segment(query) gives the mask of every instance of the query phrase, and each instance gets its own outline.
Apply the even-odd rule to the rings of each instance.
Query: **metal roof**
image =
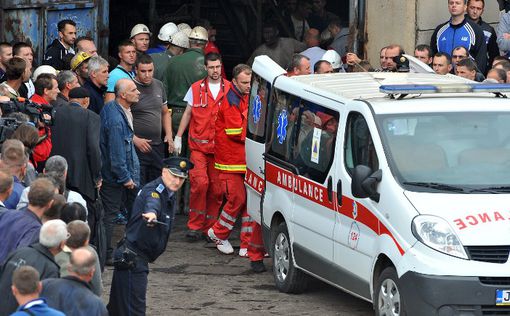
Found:
[[[298,81],[304,84],[342,97],[348,99],[364,99],[385,98],[387,94],[379,92],[380,85],[397,84],[443,84],[472,83],[472,81],[453,75],[445,75],[414,73],[401,73],[379,72],[366,72],[364,73],[354,73],[316,74],[301,76],[296,76],[289,78]]]

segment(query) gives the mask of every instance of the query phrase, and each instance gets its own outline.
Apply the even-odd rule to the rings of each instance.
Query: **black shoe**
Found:
[[[188,231],[186,234],[186,238],[188,242],[195,242],[201,239],[202,237],[202,232],[197,230],[188,230]]]
[[[250,262],[251,268],[255,273],[261,273],[267,271],[265,266],[263,262],[263,260],[259,260],[261,261],[252,261]]]

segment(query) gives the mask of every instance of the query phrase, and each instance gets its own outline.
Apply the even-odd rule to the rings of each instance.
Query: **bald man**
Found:
[[[87,248],[78,248],[72,252],[68,269],[68,275],[64,277],[47,279],[43,281],[43,289],[41,296],[46,298],[49,306],[63,312],[67,315],[97,315],[106,316],[108,313],[104,304],[100,298],[93,293],[88,284],[93,277],[95,271],[96,255]]]
[[[310,68],[313,69],[316,62],[322,59],[322,55],[327,51],[319,47],[320,41],[320,33],[317,29],[311,28],[305,33],[304,40],[308,48],[304,51],[300,53],[310,59]]]
[[[115,100],[108,102],[101,112],[100,146],[102,162],[101,172],[103,181],[100,193],[105,211],[105,221],[107,248],[107,265],[113,265],[112,256],[113,249],[111,241],[113,228],[120,209],[124,205],[129,213],[137,192],[136,188],[139,184],[139,174],[140,168],[133,142],[133,118],[130,107],[139,100],[139,92],[134,82],[130,79],[119,79],[115,86]]]

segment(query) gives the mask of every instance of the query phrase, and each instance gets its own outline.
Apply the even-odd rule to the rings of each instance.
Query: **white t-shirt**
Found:
[[[211,93],[214,98],[215,99],[216,99],[219,93],[221,86],[221,82],[217,82],[219,83],[208,83],[208,89]],[[188,105],[193,105],[193,97],[192,88],[190,87],[187,92],[183,100],[183,101],[187,102]],[[206,100],[204,94],[204,101]]]

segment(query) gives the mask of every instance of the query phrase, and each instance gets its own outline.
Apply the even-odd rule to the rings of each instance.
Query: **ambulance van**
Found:
[[[376,315],[510,315],[510,101],[505,97],[510,85],[477,83],[453,76],[411,73],[348,73],[287,77],[284,70],[265,55],[254,60],[248,118],[246,187],[248,212],[262,227],[265,247],[273,259],[274,282],[281,292],[302,293],[311,275],[373,304]]]

